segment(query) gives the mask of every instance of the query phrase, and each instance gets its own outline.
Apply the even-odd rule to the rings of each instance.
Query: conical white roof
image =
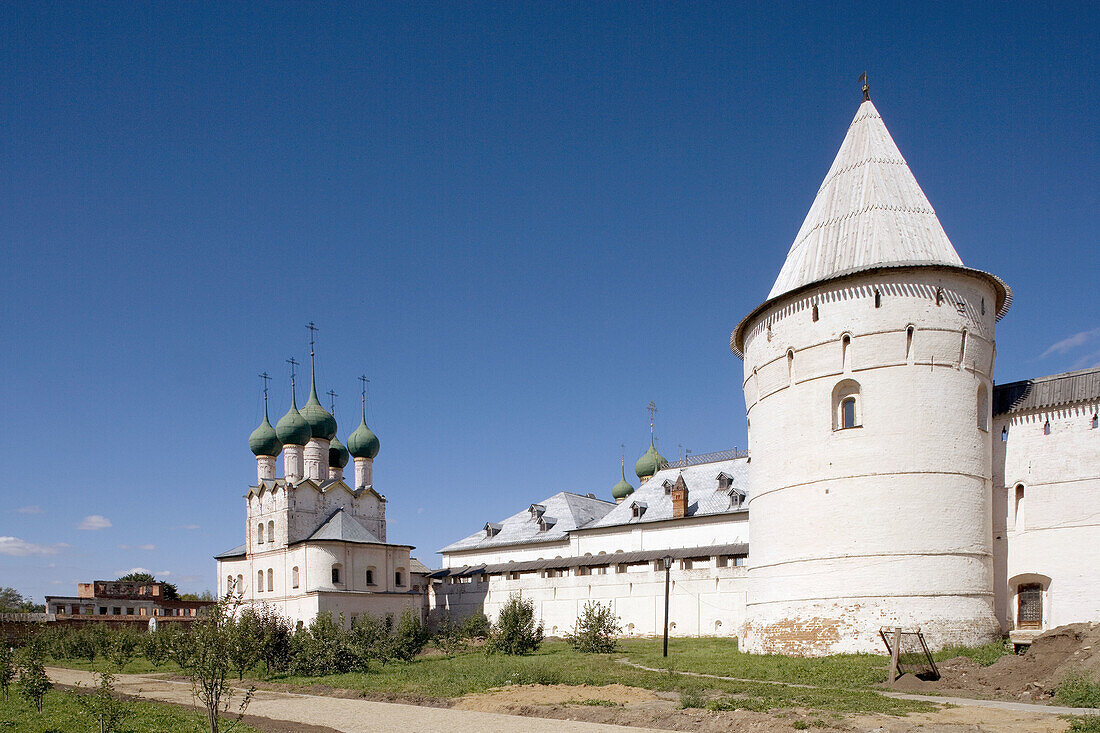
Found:
[[[872,102],[868,100],[862,103],[798,233],[767,300],[803,286],[848,272],[892,264],[932,264],[962,266],[962,262]]]

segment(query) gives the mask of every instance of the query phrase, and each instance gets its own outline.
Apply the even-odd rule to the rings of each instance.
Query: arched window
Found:
[[[334,585],[341,584],[341,572],[342,568],[341,564],[337,563],[332,566],[331,571],[331,580]]]
[[[965,361],[968,334],[967,330],[963,329],[961,336],[960,348],[958,362],[960,369]]]
[[[989,428],[989,400],[988,389],[984,384],[980,384],[977,393],[977,425],[980,430],[988,432]]]
[[[234,592],[234,579],[232,575],[228,575],[226,579],[226,588],[227,592]]]
[[[238,574],[236,581],[236,587],[238,594],[244,594],[243,575]]]
[[[794,353],[792,349],[788,349],[787,354],[787,361],[788,383],[789,385],[793,385],[793,375]]]
[[[296,565],[292,569],[292,588],[299,588],[299,569]]]
[[[881,308],[881,292],[877,287],[874,291],[874,304],[875,308]]]
[[[843,380],[834,387],[832,404],[833,420],[833,430],[838,430],[858,427],[862,426],[861,386],[853,380]]]
[[[402,587],[404,584],[404,579],[402,569],[395,570],[394,581],[396,587]]]
[[[911,325],[906,328],[906,359],[907,363],[912,364],[914,359],[913,347],[915,332],[915,327]]]
[[[366,585],[371,586],[375,585],[374,572],[375,569],[372,567],[365,570],[365,577]]]
[[[1091,428],[1096,429],[1100,428],[1100,413],[1094,413],[1091,423]]]
[[[269,568],[267,571],[267,591],[272,593],[273,589],[273,569]]]
[[[257,592],[263,592],[263,571],[260,569],[257,573]]]
[[[268,542],[275,542],[275,536],[274,521],[269,519],[268,526]]]
[[[1044,435],[1051,435],[1051,425],[1049,419],[1044,424],[1043,431]]]
[[[1007,426],[1006,426],[1002,428],[1001,437],[1001,441],[1003,442],[1007,442],[1008,436],[1008,430]]]
[[[814,303],[812,309],[812,321],[816,323],[819,319],[819,308],[817,303]]]
[[[844,334],[841,339],[842,349],[842,370],[846,372],[850,371],[851,367],[851,358],[850,354],[851,350],[851,338],[850,334]]]
[[[264,526],[262,522],[260,522],[257,527],[257,544],[264,544]]]

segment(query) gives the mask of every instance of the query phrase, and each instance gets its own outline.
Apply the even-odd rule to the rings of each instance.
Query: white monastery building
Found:
[[[381,447],[378,437],[366,426],[365,395],[362,421],[344,446],[338,438],[336,418],[318,402],[314,371],[309,399],[301,411],[297,408],[292,375],[290,410],[273,428],[268,418],[266,388],[263,423],[250,435],[249,445],[257,460],[257,481],[245,494],[246,512],[245,543],[217,556],[219,596],[232,591],[246,604],[270,605],[293,622],[307,624],[321,612],[350,624],[361,614],[399,616],[407,607],[422,615],[427,568],[410,556],[411,546],[387,543],[385,499],[373,486],[373,463]],[[277,456],[283,454],[283,477],[276,477]],[[350,459],[354,461],[353,476],[346,479],[343,472]]]
[[[1100,620],[1100,368],[995,386],[996,324],[1010,309],[1012,291],[996,275],[965,267],[865,90],[864,98],[766,300],[736,324],[729,344],[740,359],[750,448],[668,462],[652,446],[636,463],[637,491],[624,478],[611,490],[615,502],[564,492],[546,497],[441,549],[443,568],[433,573],[429,601],[433,617],[484,612],[492,618],[512,592],[533,600],[547,634],[570,632],[586,600],[611,603],[627,635],[661,634],[668,559],[670,634],[737,636],[744,651],[806,655],[881,651],[880,627],[922,628],[931,647],[984,644],[1009,632],[1017,641],[1055,624]],[[385,541],[379,499],[368,482],[336,491],[325,480],[272,478],[261,465],[259,486],[249,494],[249,528],[296,496],[304,509],[336,492],[355,520]],[[407,547],[368,543],[376,564],[407,562]],[[309,566],[320,584],[334,560],[318,545]],[[237,564],[253,563],[257,544]]]

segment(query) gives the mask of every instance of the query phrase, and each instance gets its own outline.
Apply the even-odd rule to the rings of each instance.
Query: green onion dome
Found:
[[[312,438],[331,440],[337,434],[337,424],[335,418],[322,406],[317,397],[315,377],[312,381],[310,395],[306,405],[301,409],[301,414],[308,424],[310,429]]]
[[[654,476],[658,470],[667,464],[667,460],[657,452],[651,441],[651,445],[644,455],[635,463],[635,473],[641,479]]]
[[[356,458],[367,458],[374,459],[378,454],[380,447],[380,442],[378,438],[368,427],[365,422],[365,412],[358,428],[349,436],[347,447],[351,455]]]
[[[276,457],[282,452],[282,444],[274,428],[269,421],[266,396],[265,394],[264,414],[263,423],[252,432],[249,438],[249,447],[256,457],[265,456]]]
[[[329,455],[329,460],[330,466],[337,467],[342,469],[346,466],[350,459],[350,455],[348,450],[339,440],[335,435],[330,442]]]
[[[621,481],[614,485],[611,492],[614,499],[619,500],[623,500],[634,492],[634,488],[625,478],[625,469],[623,469]]]
[[[297,408],[292,385],[292,405],[286,414],[277,422],[276,429],[277,436],[284,446],[294,445],[303,447],[313,435],[309,424]]]

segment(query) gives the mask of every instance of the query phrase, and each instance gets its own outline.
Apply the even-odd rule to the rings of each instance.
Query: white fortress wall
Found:
[[[1042,628],[1100,619],[1100,469],[1100,426],[1096,426],[1100,402],[1094,401],[999,415],[994,423],[994,462],[995,530],[998,562],[997,615],[1006,631],[1016,629],[1020,586],[1038,583],[1042,592]]]

